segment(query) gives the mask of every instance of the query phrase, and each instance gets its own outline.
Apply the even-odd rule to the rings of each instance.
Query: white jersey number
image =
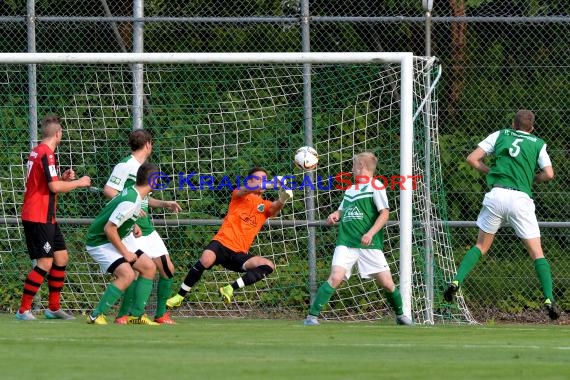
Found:
[[[29,176],[32,170],[33,165],[33,161],[28,160],[27,163],[27,168],[26,179],[30,177]]]
[[[516,138],[514,141],[511,148],[509,148],[509,153],[511,157],[517,157],[520,152],[520,148],[519,144],[525,139]]]

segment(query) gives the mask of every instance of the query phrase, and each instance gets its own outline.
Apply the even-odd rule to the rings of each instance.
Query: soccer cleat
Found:
[[[34,315],[32,314],[30,310],[27,310],[22,313],[21,313],[18,311],[15,316],[15,317],[17,320],[28,321],[34,320],[36,319]]]
[[[312,315],[307,315],[306,319],[304,321],[304,325],[307,326],[313,326],[320,325],[320,324],[317,317]]]
[[[560,308],[557,304],[557,303],[550,300],[551,299],[546,299],[544,303],[544,305],[547,311],[548,315],[551,320],[557,320],[560,316],[561,312]]]
[[[176,322],[170,318],[170,313],[166,312],[163,316],[156,318],[155,316],[154,322],[158,323],[159,324],[176,324]]]
[[[75,318],[74,316],[60,309],[59,309],[55,311],[51,311],[50,309],[46,309],[44,313],[45,318],[50,319],[74,320]]]
[[[123,315],[123,316],[115,318],[114,323],[117,324],[124,325],[128,324],[128,320],[129,316],[127,315]]]
[[[455,296],[459,289],[459,285],[458,281],[451,281],[453,282],[449,283],[447,288],[444,292],[443,297],[445,301],[449,302],[453,302]]]
[[[129,316],[128,319],[128,324],[147,325],[155,326],[160,324],[156,322],[155,322],[148,318],[149,317],[145,314],[144,314],[139,317]]]
[[[231,285],[226,285],[228,286],[221,287],[219,290],[219,292],[226,304],[230,304],[232,300],[234,290]]]
[[[184,299],[184,297],[178,294],[176,294],[176,295],[168,299],[166,302],[167,307],[172,308],[180,307],[181,306]]]
[[[91,316],[93,315],[88,315],[87,323],[90,324],[102,325],[106,325],[108,324],[106,319],[104,315],[102,314],[101,314],[95,317]]]
[[[396,324],[398,325],[402,325],[409,326],[413,325],[413,323],[411,319],[405,315],[401,314],[403,315],[397,315],[396,318]]]

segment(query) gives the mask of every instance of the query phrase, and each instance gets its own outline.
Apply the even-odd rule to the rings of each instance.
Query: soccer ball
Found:
[[[318,155],[317,151],[313,148],[309,146],[303,146],[296,151],[294,158],[294,162],[297,167],[303,170],[310,170],[314,169],[317,165],[319,161]]]

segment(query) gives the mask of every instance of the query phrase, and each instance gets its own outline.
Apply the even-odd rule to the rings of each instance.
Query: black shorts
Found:
[[[53,224],[47,223],[42,223],[26,221],[22,221],[29,256],[32,260],[49,257],[53,258],[54,252],[59,251],[67,250],[64,237],[57,223]]]
[[[214,252],[216,256],[216,260],[214,265],[218,264],[229,270],[236,272],[245,272],[243,266],[253,255],[246,253],[237,253],[215,240],[212,240],[205,249],[210,250]]]

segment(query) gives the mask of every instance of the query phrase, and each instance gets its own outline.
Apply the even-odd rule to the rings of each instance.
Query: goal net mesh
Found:
[[[417,58],[414,64],[414,131],[413,168],[416,181],[400,180],[400,104],[401,76],[399,64],[311,64],[312,143],[320,157],[318,168],[310,173],[294,168],[292,158],[297,148],[305,144],[305,93],[303,64],[145,64],[144,69],[144,127],[153,133],[153,153],[149,160],[159,165],[167,188],[154,191],[152,197],[177,201],[184,211],[176,215],[156,208],[151,211],[157,230],[168,248],[176,268],[173,295],[190,267],[195,263],[218,228],[227,210],[232,186],[243,180],[251,166],[263,166],[272,175],[288,176],[294,190],[294,199],[286,204],[280,215],[267,223],[254,242],[250,254],[266,256],[276,264],[276,271],[264,280],[235,292],[234,303],[225,305],[217,290],[241,276],[217,266],[206,272],[176,314],[190,316],[259,317],[300,318],[308,311],[311,289],[319,286],[329,275],[337,228],[325,226],[326,216],[338,208],[344,191],[337,189],[351,179],[352,155],[364,151],[374,152],[379,159],[377,174],[385,178],[390,206],[390,221],[386,230],[385,253],[395,281],[399,283],[399,236],[400,186],[414,186],[412,206],[413,213],[412,316],[416,322],[473,322],[462,296],[455,305],[446,304],[440,296],[455,270],[449,233],[439,157],[437,90],[429,91],[439,71],[432,60]],[[50,112],[61,116],[65,135],[57,153],[61,172],[71,166],[78,175],[90,175],[95,189],[75,191],[58,195],[58,219],[66,239],[70,257],[62,307],[79,313],[93,309],[109,280],[87,253],[83,244],[89,223],[106,202],[101,191],[115,164],[130,153],[126,138],[133,128],[132,97],[133,80],[130,65],[44,64],[38,67],[38,118]],[[12,312],[18,304],[22,285],[30,266],[19,217],[25,184],[25,165],[31,144],[27,123],[27,66],[2,64],[0,68],[0,142],[1,146],[0,205],[3,218],[0,222],[0,285],[7,295],[3,307]],[[394,317],[384,295],[372,281],[360,279],[355,267],[352,278],[338,289],[321,317],[334,320],[375,320]],[[316,244],[316,267],[308,268],[308,236],[313,230]],[[37,307],[46,307],[47,287],[43,285]],[[267,190],[264,197],[276,200],[277,191]],[[153,297],[147,304],[151,315],[156,305]],[[307,210],[308,197],[312,197],[314,210]],[[311,270],[318,283],[310,284]]]

